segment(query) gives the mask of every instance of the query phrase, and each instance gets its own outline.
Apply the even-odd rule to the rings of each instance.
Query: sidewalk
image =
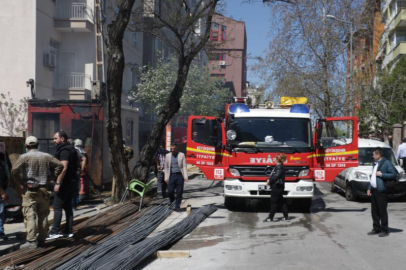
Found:
[[[26,235],[24,223],[13,223],[9,224],[5,224],[4,227],[5,233],[9,240],[0,240],[0,256],[1,256],[15,250],[18,250],[21,244],[25,243],[25,239]],[[86,201],[82,204],[78,206],[78,210],[74,212],[74,222],[78,222],[90,217],[98,214],[108,210],[112,208],[112,206],[108,206],[104,203],[102,199],[95,201]],[[171,226],[186,217],[186,212],[180,213],[174,212],[161,225],[158,229],[161,230],[166,227]],[[188,164],[189,179],[193,179],[198,178],[200,174],[198,168]],[[54,214],[52,208],[48,217],[48,221],[51,227],[53,219]],[[150,179],[155,181],[153,188],[156,187],[156,177],[152,174]],[[181,207],[186,207],[188,203],[188,199],[182,201],[183,202]],[[63,214],[62,224],[65,220],[65,214]],[[192,184],[187,184],[190,187],[195,185]],[[187,195],[183,197],[187,197]]]
[[[15,250],[18,250],[21,244],[25,243],[26,233],[24,223],[18,223],[4,224],[5,233],[9,240],[0,240],[0,256],[8,253]],[[111,206],[107,206],[102,199],[95,201],[88,201],[78,206],[78,210],[74,212],[74,222],[76,222],[87,218],[105,211],[111,208]],[[53,219],[54,213],[51,209],[48,217],[48,221],[51,227]],[[65,214],[63,214],[62,224],[65,220]]]

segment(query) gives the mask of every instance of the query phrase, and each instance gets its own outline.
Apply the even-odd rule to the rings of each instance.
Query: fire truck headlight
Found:
[[[364,173],[360,172],[355,172],[355,174],[354,174],[356,179],[363,180],[369,180],[368,177],[368,175]]]
[[[227,137],[228,139],[233,141],[234,140],[235,140],[237,136],[236,131],[232,130],[228,130],[227,133]]]
[[[234,176],[240,176],[240,174],[238,170],[236,169],[231,168],[230,170],[229,168],[230,173]]]
[[[304,170],[300,171],[299,176],[300,177],[308,176],[309,172],[308,168],[307,170]]]
[[[310,192],[314,189],[313,188],[312,186],[306,186],[308,187],[304,186],[298,186],[297,188],[296,186],[296,191],[303,192],[307,192],[305,191]]]
[[[227,185],[225,186],[226,190],[230,190],[241,191],[242,189],[242,187],[241,186],[231,185]]]

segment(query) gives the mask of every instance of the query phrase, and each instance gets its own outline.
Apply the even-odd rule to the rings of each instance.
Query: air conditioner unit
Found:
[[[44,52],[44,56],[43,60],[44,66],[51,68],[55,68],[56,66],[56,54],[55,50],[51,49],[48,49],[48,50]]]
[[[224,61],[219,61],[219,66],[225,66],[226,64],[226,62]]]

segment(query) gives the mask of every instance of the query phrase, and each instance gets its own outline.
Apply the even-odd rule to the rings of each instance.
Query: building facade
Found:
[[[236,96],[241,97],[246,96],[247,70],[247,37],[246,33],[245,22],[232,19],[216,13],[213,17],[210,36],[211,45],[209,49],[208,66],[210,70],[211,76],[225,79],[225,86],[230,88],[230,89]]]
[[[384,25],[381,20],[381,0],[369,0],[365,2],[364,9],[361,20],[365,28],[359,29],[353,33],[353,58],[351,62],[350,49],[348,45],[347,56],[347,88],[350,89],[350,80],[353,80],[353,92],[350,96],[353,97],[353,116],[359,106],[362,93],[366,87],[371,87],[373,84],[376,76],[377,66],[376,58],[380,49],[379,42],[384,29]],[[353,73],[351,77],[351,63],[353,64]]]
[[[377,56],[377,60],[380,64],[380,69],[391,69],[396,63],[400,58],[406,54],[406,1],[398,0],[382,0],[381,9],[381,18],[384,25],[384,30],[382,36],[380,40],[380,47],[379,52]]]
[[[105,14],[113,13],[118,9],[114,0],[15,0],[2,6],[0,10],[0,35],[6,37],[0,44],[0,93],[9,93],[14,101],[26,97],[32,100],[56,101],[65,100],[67,104],[71,101],[87,101],[91,104],[100,101],[103,96],[103,86],[106,79],[106,70],[108,61],[101,34],[104,23],[101,11]],[[139,114],[138,109],[130,105],[127,100],[129,90],[139,82],[139,77],[131,66],[142,66],[143,38],[142,33],[126,31],[123,43],[126,64],[123,80],[122,103],[122,124],[125,143],[134,149],[135,157],[129,166],[133,166],[138,158],[139,149],[138,138]],[[34,135],[45,139],[52,138],[55,131],[59,130],[63,121],[63,114],[59,112],[55,115],[32,112],[30,125],[35,129],[28,130],[27,135]],[[109,161],[109,155],[106,132],[103,128],[103,178],[108,181],[112,176]],[[33,95],[27,83],[31,78],[33,82]],[[105,112],[104,117],[108,117]]]

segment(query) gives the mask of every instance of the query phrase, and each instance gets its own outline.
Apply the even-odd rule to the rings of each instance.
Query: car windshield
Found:
[[[287,145],[293,147],[311,147],[311,134],[310,121],[309,119],[279,118],[266,118],[262,117],[252,118],[235,118],[229,128],[235,130],[237,134],[235,141],[237,144],[242,145],[248,142],[252,142],[256,143],[261,142],[271,142],[270,145],[275,147]]]
[[[374,162],[373,155],[373,151],[377,148],[359,148],[359,165],[364,166],[372,166]],[[393,152],[391,148],[382,148],[382,149],[384,153],[384,157],[392,162],[393,165],[397,165],[397,163]]]

